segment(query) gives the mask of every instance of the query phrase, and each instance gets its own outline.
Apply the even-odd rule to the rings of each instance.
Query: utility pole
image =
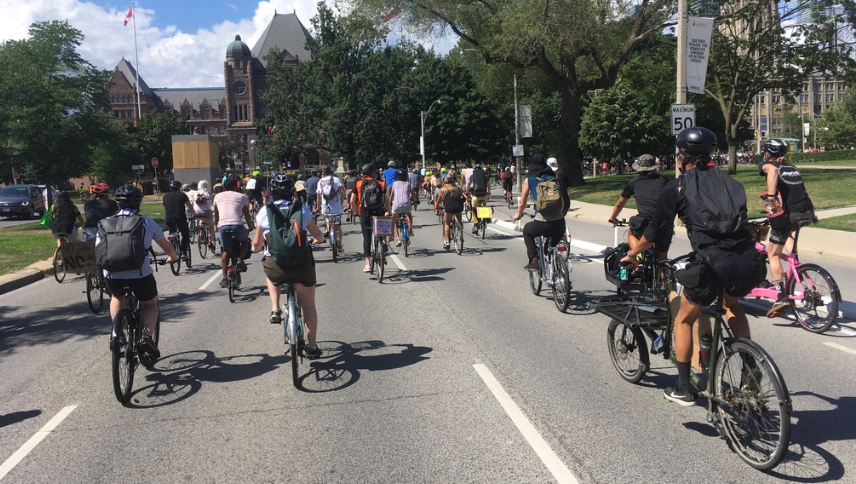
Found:
[[[678,0],[677,48],[677,55],[676,104],[686,104],[687,100],[687,88],[686,84],[687,72],[686,59],[688,10],[688,0]],[[675,175],[677,178],[680,174],[679,165],[677,161],[679,151],[676,146],[675,151]]]
[[[515,127],[514,131],[515,135],[515,145],[520,145],[519,130],[518,108],[517,87],[517,77],[515,71],[513,79],[514,103],[514,111]],[[519,156],[515,156],[515,162],[517,174],[517,183],[518,191],[522,193],[522,173],[521,160]]]

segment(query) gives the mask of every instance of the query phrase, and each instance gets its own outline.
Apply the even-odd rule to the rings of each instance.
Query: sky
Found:
[[[317,0],[280,0],[258,1],[234,0],[138,0],[134,7],[140,75],[150,87],[222,87],[225,50],[237,33],[252,48],[276,12],[281,13],[295,13],[306,28],[311,31],[311,19],[316,13]],[[134,23],[123,24],[132,2],[119,3],[102,0],[0,0],[0,41],[25,39],[32,22],[67,19],[70,25],[83,32],[85,38],[79,49],[80,55],[97,67],[112,70],[123,57],[135,64]],[[443,55],[454,46],[455,40],[449,36],[420,41]],[[403,36],[400,26],[393,25],[394,35]]]

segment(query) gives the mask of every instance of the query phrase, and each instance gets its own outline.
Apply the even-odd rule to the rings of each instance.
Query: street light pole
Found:
[[[420,150],[422,161],[422,168],[426,168],[425,146],[424,125],[424,121],[425,117],[430,111],[434,104],[442,103],[440,99],[437,99],[430,105],[428,110],[424,111],[420,111],[421,127],[420,146]]]
[[[514,109],[515,129],[515,145],[520,146],[519,131],[519,124],[518,115],[519,111],[517,93],[517,77],[515,71],[513,78]],[[515,161],[517,176],[517,191],[522,193],[522,173],[521,160],[519,156],[515,156]]]

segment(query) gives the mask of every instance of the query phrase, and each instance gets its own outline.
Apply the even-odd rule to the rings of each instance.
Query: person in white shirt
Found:
[[[332,167],[328,166],[323,169],[322,177],[319,181],[316,194],[317,200],[316,206],[320,206],[322,215],[326,217],[328,227],[332,224],[341,227],[341,215],[343,211],[342,201],[344,200],[344,185],[333,173]],[[336,236],[339,251],[343,251],[342,237],[342,233],[341,229],[337,229]]]

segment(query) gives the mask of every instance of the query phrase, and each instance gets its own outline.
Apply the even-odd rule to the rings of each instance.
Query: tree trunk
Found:
[[[582,155],[579,143],[579,136],[581,124],[580,91],[567,87],[563,87],[559,90],[562,110],[561,123],[561,132],[564,137],[557,157],[570,179],[572,186],[584,185],[584,179],[581,167]]]
[[[728,174],[733,175],[737,173],[737,134],[739,123],[731,123],[726,119],[726,128],[728,151]]]

